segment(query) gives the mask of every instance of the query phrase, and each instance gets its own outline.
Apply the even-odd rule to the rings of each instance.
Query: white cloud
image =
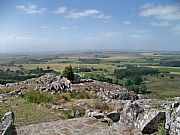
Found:
[[[67,7],[63,6],[64,7],[60,7],[53,13],[59,14],[63,14],[67,11]]]
[[[125,25],[128,25],[132,23],[133,22],[127,20],[123,22]]]
[[[112,18],[111,16],[107,16],[105,15],[101,12],[95,9],[90,9],[83,11],[78,11],[77,9],[73,9],[75,10],[70,11],[68,15],[67,14],[66,18],[71,18],[75,19],[83,17],[90,17],[100,19],[108,20]]]
[[[158,5],[156,6],[151,4],[147,4],[143,5],[139,14],[141,15],[139,16],[148,17],[154,17],[158,19],[166,20],[171,21],[180,20],[180,3],[177,3],[173,5]]]
[[[152,26],[159,27],[157,26],[166,27],[172,25],[168,22],[162,21],[164,22],[153,22],[149,24]]]
[[[63,26],[59,28],[62,30],[67,30],[69,28],[67,26]]]
[[[119,32],[107,32],[99,34],[102,36],[108,37],[112,37],[121,36],[123,34]]]
[[[18,5],[17,7],[16,5],[16,9],[22,10],[28,14],[41,14],[47,9],[43,7],[44,8],[38,8],[38,6],[36,5],[30,5],[26,6],[22,5]]]
[[[150,38],[152,36],[144,35],[136,34],[132,34],[128,36],[128,37],[136,39],[143,38]]]
[[[75,26],[63,26],[49,25],[51,26],[47,25],[43,25],[39,28],[43,29],[56,31],[63,30],[73,29],[77,29],[78,27],[74,25]]]

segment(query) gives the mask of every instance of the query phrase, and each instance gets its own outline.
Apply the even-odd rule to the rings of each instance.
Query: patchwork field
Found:
[[[149,67],[154,69],[158,69],[159,73],[163,73],[165,76],[169,76],[169,74],[176,76],[174,79],[168,79],[167,77],[163,78],[162,77],[154,78],[148,78],[147,84],[148,88],[152,93],[153,97],[155,95],[158,97],[172,97],[179,94],[179,89],[180,67],[180,52],[139,52],[117,51],[104,51],[102,52],[84,52],[62,53],[58,53],[36,54],[38,53],[32,54],[13,54],[9,55],[5,54],[1,55],[0,60],[0,69],[3,70],[9,69],[13,71],[19,70],[19,66],[23,67],[24,70],[31,70],[37,68],[37,67],[42,68],[45,70],[48,68],[62,73],[62,71],[65,67],[70,65],[74,68],[84,67],[85,68],[92,68],[97,69],[90,72],[79,72],[78,74],[89,76],[104,77],[106,80],[109,79],[113,82],[119,83],[121,85],[125,85],[126,79],[121,79],[117,80],[114,75],[114,69],[125,69],[127,65],[136,65],[140,67]],[[151,81],[154,79],[156,81]]]

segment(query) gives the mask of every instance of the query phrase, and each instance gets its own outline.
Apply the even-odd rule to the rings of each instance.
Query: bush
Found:
[[[139,86],[140,93],[141,92],[142,93],[146,93],[147,92],[147,88],[146,85],[142,84]]]
[[[52,95],[48,93],[41,93],[32,91],[30,92],[25,96],[27,97],[25,97],[28,102],[40,104],[41,103],[51,103],[56,101],[56,98]]]
[[[69,93],[65,93],[57,94],[56,96],[58,100],[62,100],[63,99],[65,101],[70,101],[70,99],[88,99],[97,98],[97,95],[95,93],[91,93],[85,90],[81,90],[77,91],[73,91]]]
[[[130,85],[128,88],[128,90],[133,91],[137,93],[139,93],[139,91],[140,91],[138,86],[136,85]]]
[[[125,86],[129,86],[133,84],[132,83],[131,80],[127,79],[125,83]]]

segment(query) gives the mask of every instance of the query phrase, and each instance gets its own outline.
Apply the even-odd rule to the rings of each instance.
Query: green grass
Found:
[[[2,117],[3,116],[5,112],[9,111],[13,111],[15,114],[15,123],[17,126],[31,124],[42,122],[54,120],[59,119],[57,112],[50,110],[44,107],[39,106],[36,104],[27,102],[25,99],[13,99],[7,102],[1,102],[0,105],[0,117]]]
[[[171,98],[175,97],[180,96],[180,76],[178,75],[174,75],[174,79],[170,79],[170,75],[165,75],[164,79],[163,77],[150,77],[148,83],[147,81],[146,85],[149,91],[151,91],[151,96],[152,96],[156,98]]]
[[[158,68],[159,72],[180,72],[180,68]]]
[[[41,93],[32,91],[28,93],[25,98],[26,98],[27,101],[31,103],[38,103],[36,104],[43,103],[52,103],[56,101],[57,101],[56,97],[49,93]]]

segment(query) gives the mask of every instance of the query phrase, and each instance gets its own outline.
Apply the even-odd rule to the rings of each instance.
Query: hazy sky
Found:
[[[142,49],[165,50],[180,50],[180,1],[176,0],[0,0],[0,52],[25,52],[52,51],[75,50],[100,49]]]

